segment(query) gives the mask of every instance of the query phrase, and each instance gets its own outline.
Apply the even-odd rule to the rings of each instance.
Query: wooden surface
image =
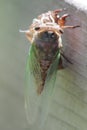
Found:
[[[33,0],[25,1],[10,0],[6,1],[2,1],[0,5],[0,42],[0,130],[31,130],[27,122],[25,114],[24,105],[24,84],[25,64],[26,60],[28,51],[28,46],[29,48],[28,42],[23,34],[19,34],[18,29],[25,29],[29,26],[32,21],[32,19],[42,12],[59,8],[67,8],[66,14],[68,11],[71,16],[67,20],[69,25],[73,25],[80,24],[81,26],[80,28],[72,30],[68,29],[64,31],[63,39],[64,51],[66,55],[73,63],[72,65],[67,63],[66,64],[67,67],[62,71],[58,71],[57,76],[56,84],[55,85],[54,92],[52,96],[52,100],[48,118],[44,127],[43,130],[87,130],[87,14],[83,12],[79,11],[74,7],[65,3],[64,1],[56,0],[50,0],[46,1],[40,0],[35,1]],[[33,130],[37,130],[35,125]]]
[[[81,27],[77,29],[73,30],[68,29],[65,33],[63,39],[65,53],[69,59],[73,62],[73,65],[69,65],[65,70],[58,72],[57,80],[56,82],[56,86],[53,99],[52,109],[50,115],[54,118],[51,118],[52,123],[54,120],[53,126],[51,122],[50,123],[50,129],[53,130],[53,128],[56,130],[86,130],[87,128],[87,86],[87,44],[87,39],[86,41],[87,33],[86,31],[87,27],[87,15],[83,12],[79,11],[73,7],[68,5],[69,9],[69,14],[71,14],[70,19],[68,22],[68,23],[76,25],[77,24],[79,24]]]

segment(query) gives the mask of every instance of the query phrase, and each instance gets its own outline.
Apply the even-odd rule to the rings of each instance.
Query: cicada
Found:
[[[33,23],[31,25],[28,30],[23,31],[21,32],[25,32],[27,37],[31,44],[30,45],[29,52],[27,60],[26,71],[26,94],[25,99],[26,105],[26,109],[29,123],[32,125],[37,124],[37,123],[40,125],[44,123],[46,119],[49,112],[49,108],[52,94],[55,83],[57,73],[57,69],[58,70],[63,68],[62,60],[62,56],[65,57],[62,52],[61,49],[63,46],[61,37],[64,31],[64,29],[69,28],[75,28],[80,26],[67,26],[65,25],[66,21],[66,18],[70,15],[66,14],[62,15],[64,16],[59,16],[59,12],[63,11],[63,9],[57,9],[59,10],[49,11],[38,16],[37,18],[33,19]]]

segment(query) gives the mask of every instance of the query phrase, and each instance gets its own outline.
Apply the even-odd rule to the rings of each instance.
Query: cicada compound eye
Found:
[[[40,27],[35,27],[34,30],[38,31],[39,29],[40,31]]]

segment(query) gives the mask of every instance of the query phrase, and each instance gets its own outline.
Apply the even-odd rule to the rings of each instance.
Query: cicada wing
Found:
[[[58,52],[57,56],[54,62],[53,62],[48,70],[46,79],[44,89],[42,93],[41,105],[41,109],[42,113],[41,112],[41,117],[42,121],[41,119],[42,123],[41,121],[41,127],[43,127],[45,121],[46,121],[49,111],[51,100],[54,87],[56,79],[56,78],[58,67],[59,62],[60,58],[60,53]]]
[[[25,104],[26,112],[28,119],[29,124],[34,124],[36,122],[39,115],[40,103],[41,105],[40,101],[41,101],[40,95],[37,94],[37,86],[40,84],[41,80],[41,73],[39,64],[36,58],[35,51],[33,45],[30,46],[32,47],[30,47],[27,61],[26,70],[26,83],[25,98]],[[36,85],[35,76],[37,76],[37,83]]]
[[[27,84],[25,99],[27,100],[25,101],[27,116],[28,116],[28,120],[31,125],[38,124],[36,125],[40,125],[39,127],[40,129],[43,125],[47,117],[49,111],[49,107],[51,99],[52,93],[54,86],[55,81],[56,79],[56,75],[58,67],[58,65],[60,57],[60,53],[58,53],[55,61],[53,62],[48,70],[46,79],[44,87],[44,89],[41,94],[38,95],[36,89],[37,91],[37,85],[35,81],[35,76],[34,78],[35,74],[37,77],[37,81],[38,85],[40,84],[41,80],[41,73],[40,66],[36,57],[35,56],[34,50],[32,45],[29,52],[28,60],[27,61],[26,74],[26,78]]]

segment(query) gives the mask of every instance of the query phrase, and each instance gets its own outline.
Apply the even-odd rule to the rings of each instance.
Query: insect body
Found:
[[[37,124],[38,121],[40,125],[41,124],[46,120],[46,117],[48,113],[49,104],[51,97],[51,93],[52,93],[56,77],[57,70],[61,68],[63,68],[62,67],[61,48],[63,47],[62,42],[61,36],[63,33],[65,28],[75,28],[80,26],[65,26],[66,18],[67,16],[68,18],[68,14],[65,14],[61,17],[57,14],[62,11],[62,9],[58,9],[60,10],[49,11],[38,16],[39,17],[34,19],[32,24],[29,29],[30,30],[23,31],[25,32],[27,37],[31,44],[28,57],[26,71],[26,87],[27,85],[26,92],[26,104],[27,114],[29,117],[29,123],[33,125],[33,124]]]

